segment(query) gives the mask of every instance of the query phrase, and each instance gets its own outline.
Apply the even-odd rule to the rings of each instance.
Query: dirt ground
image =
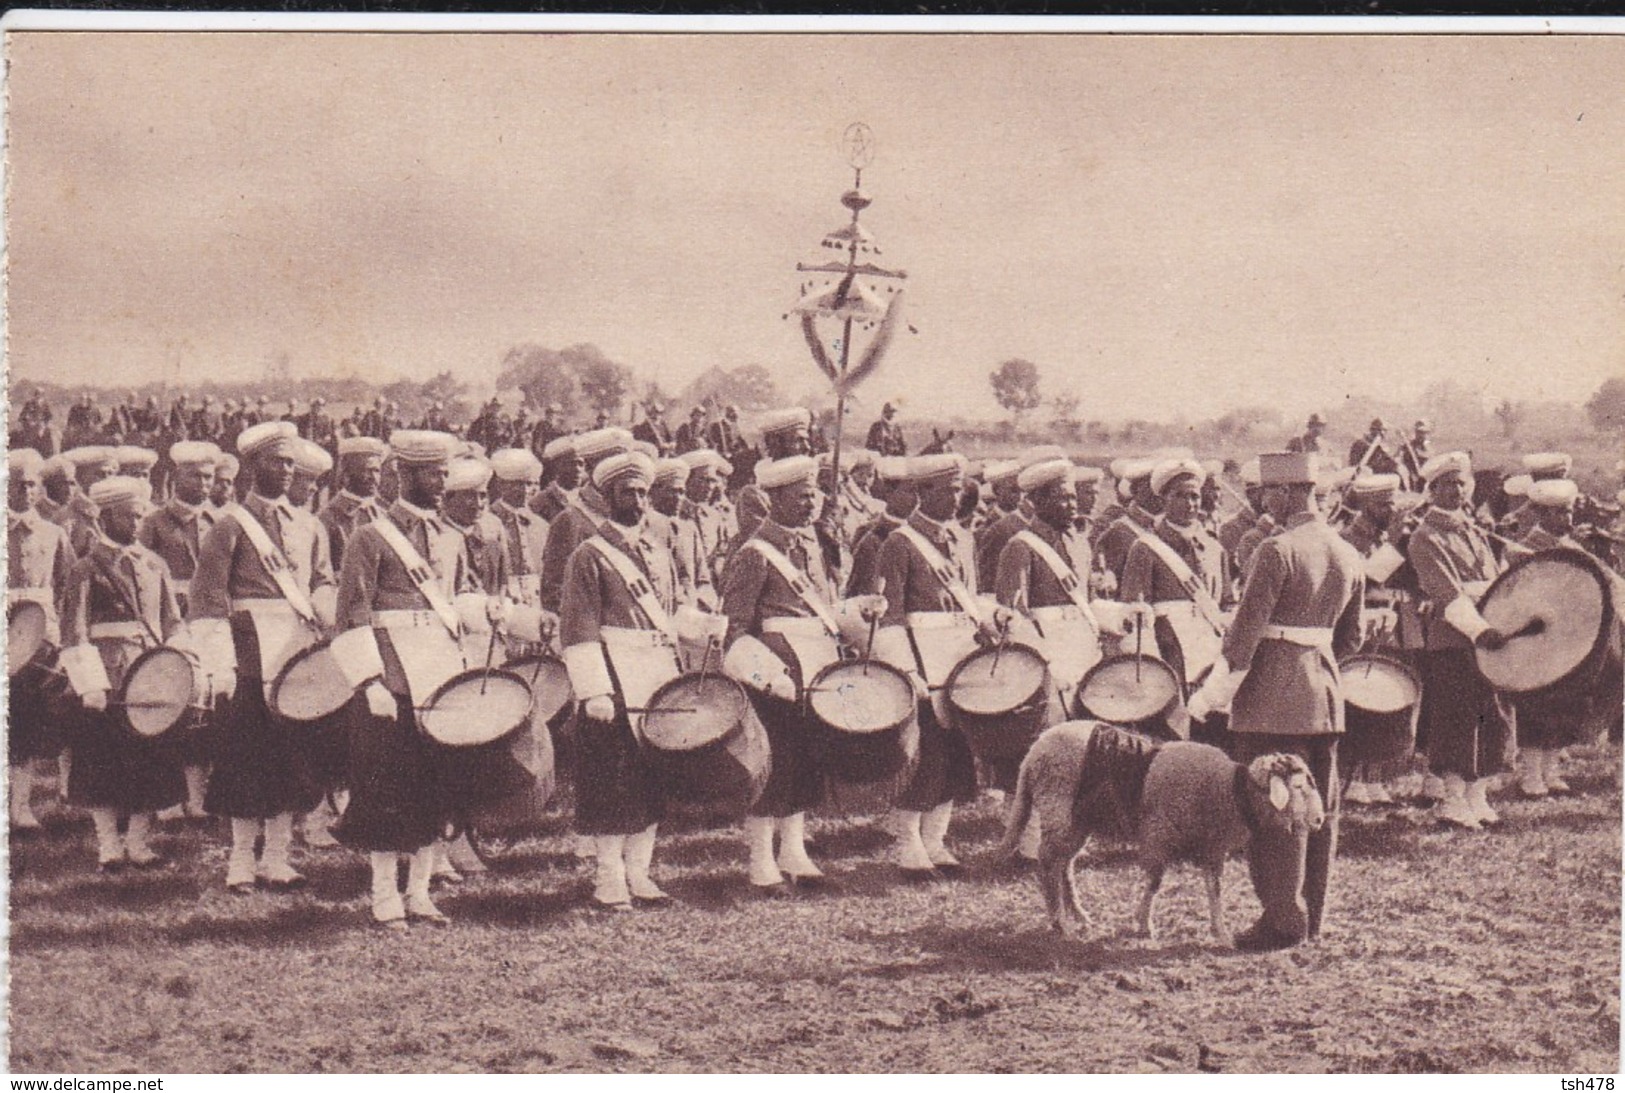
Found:
[[[888,841],[867,819],[823,819],[814,824],[815,853],[838,877],[839,890],[766,903],[747,895],[739,830],[694,830],[661,839],[656,871],[679,905],[617,916],[587,909],[587,868],[575,860],[562,816],[554,834],[495,847],[492,872],[436,896],[455,924],[390,936],[367,927],[366,863],[348,850],[306,851],[307,892],[234,897],[223,889],[225,834],[214,825],[167,825],[157,845],[177,862],[163,871],[97,876],[88,823],[41,803],[47,830],[11,844],[11,1070],[20,1073],[591,1071],[654,1072],[1616,1072],[1619,1068],[1621,801],[1615,754],[1575,762],[1577,795],[1535,803],[1500,798],[1505,823],[1494,833],[1445,832],[1414,809],[1347,811],[1326,932],[1317,944],[1261,957],[1217,949],[1207,936],[1200,874],[1179,868],[1165,886],[1154,943],[1124,937],[1138,873],[1126,848],[1096,848],[1080,863],[1081,889],[1096,911],[1093,939],[1066,942],[1048,932],[1032,875],[976,869],[953,883],[905,886],[882,860]],[[1000,806],[985,800],[956,819],[957,845],[968,862],[987,854],[998,836]],[[1242,859],[1232,860],[1225,875],[1227,920],[1240,930],[1258,911]]]

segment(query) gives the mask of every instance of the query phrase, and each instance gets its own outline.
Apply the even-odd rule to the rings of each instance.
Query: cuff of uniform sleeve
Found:
[[[785,663],[772,649],[753,636],[741,635],[729,647],[723,658],[723,673],[748,688],[791,699],[796,698],[796,687]]]
[[[58,663],[77,695],[83,697],[96,692],[112,690],[112,686],[100,653],[93,644],[86,643],[61,649]]]
[[[374,631],[370,626],[362,626],[343,632],[332,639],[330,649],[347,683],[353,688],[358,688],[370,681],[380,678],[384,672],[384,666]]]
[[[1490,629],[1490,625],[1483,617],[1468,595],[1462,594],[1448,604],[1443,611],[1443,617],[1452,626],[1467,637],[1468,641],[1474,641],[1486,630]]]
[[[563,657],[572,688],[577,700],[582,702],[595,697],[612,695],[614,691],[607,663],[601,645],[591,642],[585,642],[566,647],[563,651]]]

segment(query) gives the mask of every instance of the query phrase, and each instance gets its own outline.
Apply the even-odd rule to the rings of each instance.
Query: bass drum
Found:
[[[837,782],[864,785],[887,782],[909,768],[917,759],[920,740],[914,686],[904,673],[880,661],[864,660],[833,663],[819,672],[807,690],[808,709],[827,732],[830,776]]]
[[[1486,622],[1511,638],[1501,650],[1476,649],[1479,670],[1492,686],[1522,702],[1562,698],[1577,691],[1587,691],[1596,684],[1605,661],[1615,618],[1609,575],[1591,555],[1572,549],[1542,551],[1517,560],[1489,586],[1478,607]]]
[[[957,664],[946,685],[946,699],[952,722],[965,734],[976,754],[984,760],[1020,760],[1049,723],[1051,679],[1047,662],[1037,649],[1024,644],[1011,643],[1002,647],[981,648]]]
[[[48,644],[48,615],[43,605],[30,600],[20,600],[11,604],[8,609],[8,642],[7,646],[8,676],[15,678],[44,652]]]
[[[1393,764],[1409,758],[1415,749],[1421,692],[1420,679],[1408,666],[1391,657],[1374,653],[1363,653],[1350,656],[1339,662],[1344,705],[1345,731],[1338,764],[1349,772],[1358,764]]]
[[[533,703],[528,682],[509,671],[477,669],[458,673],[441,685],[417,713],[417,722],[434,747],[437,782],[446,802],[465,815],[479,806],[522,791],[534,783],[532,772],[514,758],[509,739],[528,724]]]
[[[212,705],[212,697],[196,657],[183,650],[168,646],[157,646],[142,653],[130,664],[117,694],[110,704],[118,709],[121,722],[132,735],[150,741],[163,737]]]
[[[742,685],[722,675],[711,673],[683,675],[660,686],[649,699],[642,719],[642,736],[650,764],[666,795],[679,803],[742,814],[761,796],[772,769],[768,738]]]
[[[569,720],[574,700],[563,661],[549,656],[528,656],[509,661],[504,670],[522,679],[531,690],[532,702],[528,723],[505,739],[511,759],[530,774],[532,781],[520,791],[468,809],[467,818],[469,828],[481,838],[498,837],[511,838],[537,834],[543,829],[547,806],[556,789],[556,749],[554,736]]]
[[[1130,654],[1119,654],[1104,659],[1085,676],[1079,687],[1074,717],[1083,720],[1099,720],[1161,740],[1175,739],[1175,735],[1169,728],[1168,718],[1182,701],[1182,684],[1173,668],[1160,658]]]

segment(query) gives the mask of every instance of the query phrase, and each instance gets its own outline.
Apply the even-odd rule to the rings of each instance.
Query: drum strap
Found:
[[[277,585],[278,589],[302,620],[314,627],[319,627],[316,614],[308,597],[295,580],[293,568],[282,551],[275,544],[259,521],[243,505],[232,505],[223,516],[237,522],[253,547],[262,565]]]
[[[454,639],[460,638],[461,628],[458,614],[437,580],[435,573],[391,518],[384,516],[374,521],[371,525],[395,554],[406,570],[409,578]]]
[[[1218,634],[1223,635],[1226,629],[1218,603],[1202,584],[1187,562],[1170,546],[1159,537],[1148,533],[1137,525],[1130,522],[1129,526],[1140,542],[1144,543],[1167,567],[1191,597],[1199,612]]]
[[[947,560],[938,549],[917,530],[904,522],[896,528],[896,533],[901,535],[913,545],[935,577],[943,586],[963,612],[975,619],[981,618],[981,609],[974,596],[961,580],[955,576]]]
[[[754,538],[746,543],[746,548],[755,550],[773,567],[792,589],[812,611],[832,637],[839,637],[839,627],[830,608],[816,592],[809,581],[783,553],[770,544],[758,538]]]
[[[660,602],[650,581],[632,560],[601,536],[595,536],[587,541],[606,561],[625,585],[628,592],[655,628],[669,635],[674,632],[671,619]]]
[[[1021,542],[1043,561],[1071,600],[1081,611],[1093,629],[1098,633],[1100,628],[1089,602],[1086,589],[1069,564],[1047,543],[1030,530],[1023,529],[1012,538]]]

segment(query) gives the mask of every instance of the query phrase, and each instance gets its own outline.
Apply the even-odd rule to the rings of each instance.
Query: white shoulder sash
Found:
[[[271,539],[264,528],[243,505],[231,505],[223,516],[235,520],[244,532],[264,567],[277,585],[278,589],[302,620],[313,626],[319,626],[317,616],[309,598],[296,581],[291,563]]]

